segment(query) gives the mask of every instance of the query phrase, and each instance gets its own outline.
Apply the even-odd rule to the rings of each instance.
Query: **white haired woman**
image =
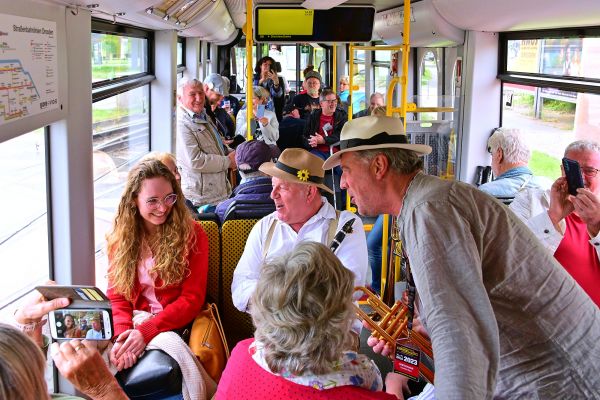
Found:
[[[218,387],[217,399],[299,398],[306,399],[396,399],[396,396],[381,392],[382,380],[377,366],[366,356],[349,350],[353,343],[350,327],[353,320],[352,296],[354,281],[352,272],[345,268],[333,253],[324,245],[314,242],[303,242],[287,255],[269,261],[263,266],[256,290],[252,298],[250,310],[256,329],[254,340],[250,339],[240,342],[233,351]]]

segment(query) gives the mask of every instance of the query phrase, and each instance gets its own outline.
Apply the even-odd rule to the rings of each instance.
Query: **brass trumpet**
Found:
[[[367,303],[375,312],[380,317],[379,321],[375,321],[366,313],[355,304],[354,305],[355,311],[359,319],[366,321],[372,330],[372,335],[386,341],[392,347],[392,354],[395,354],[397,339],[409,338],[414,342],[421,352],[433,360],[433,354],[430,340],[417,332],[408,330],[408,308],[405,304],[398,300],[391,308],[381,301],[379,297],[363,286],[357,286],[354,291],[360,291],[367,294]],[[419,368],[419,372],[422,377],[429,382],[433,384],[434,372],[421,362]]]

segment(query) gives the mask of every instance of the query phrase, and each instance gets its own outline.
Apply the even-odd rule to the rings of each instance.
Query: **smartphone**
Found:
[[[564,171],[567,181],[569,194],[576,196],[577,194],[577,188],[584,188],[584,183],[579,163],[577,161],[566,158],[563,158],[562,161]]]
[[[256,116],[257,118],[261,118],[264,117],[265,111],[265,105],[258,105],[257,108]]]
[[[78,309],[67,308],[53,311],[48,314],[48,322],[52,339],[73,339],[77,338],[91,340],[110,340],[113,335],[112,315],[111,310],[101,309]]]

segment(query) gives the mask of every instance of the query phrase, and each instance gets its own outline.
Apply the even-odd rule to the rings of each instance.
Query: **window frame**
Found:
[[[520,40],[574,38],[600,37],[600,27],[583,27],[581,28],[572,28],[548,30],[501,32],[499,36],[498,79],[502,82],[519,84],[544,88],[555,88],[567,91],[600,94],[600,79],[596,78],[580,77],[511,71],[507,69],[508,53],[508,40]]]
[[[92,28],[91,33],[106,34],[129,37],[147,39],[147,70],[146,72],[95,82],[92,83],[92,103],[102,100],[136,88],[148,84],[155,79],[154,72],[154,31],[123,24],[115,24],[96,18],[92,18]]]

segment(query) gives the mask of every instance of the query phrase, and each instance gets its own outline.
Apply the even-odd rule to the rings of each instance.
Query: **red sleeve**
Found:
[[[108,281],[108,285],[107,296],[109,299],[112,307],[113,321],[114,326],[113,337],[116,337],[128,329],[133,329],[132,317],[133,315],[133,304],[127,300],[122,295],[115,292],[112,282]],[[109,266],[110,264],[110,255],[109,257]]]
[[[200,224],[194,223],[195,239],[195,245],[191,248],[188,256],[189,268],[189,275],[183,280],[178,298],[174,301],[164,307],[163,311],[159,313],[153,318],[146,321],[136,328],[142,333],[146,344],[159,333],[178,329],[183,327],[192,321],[199,313],[204,303],[207,285],[208,263],[208,239]]]

